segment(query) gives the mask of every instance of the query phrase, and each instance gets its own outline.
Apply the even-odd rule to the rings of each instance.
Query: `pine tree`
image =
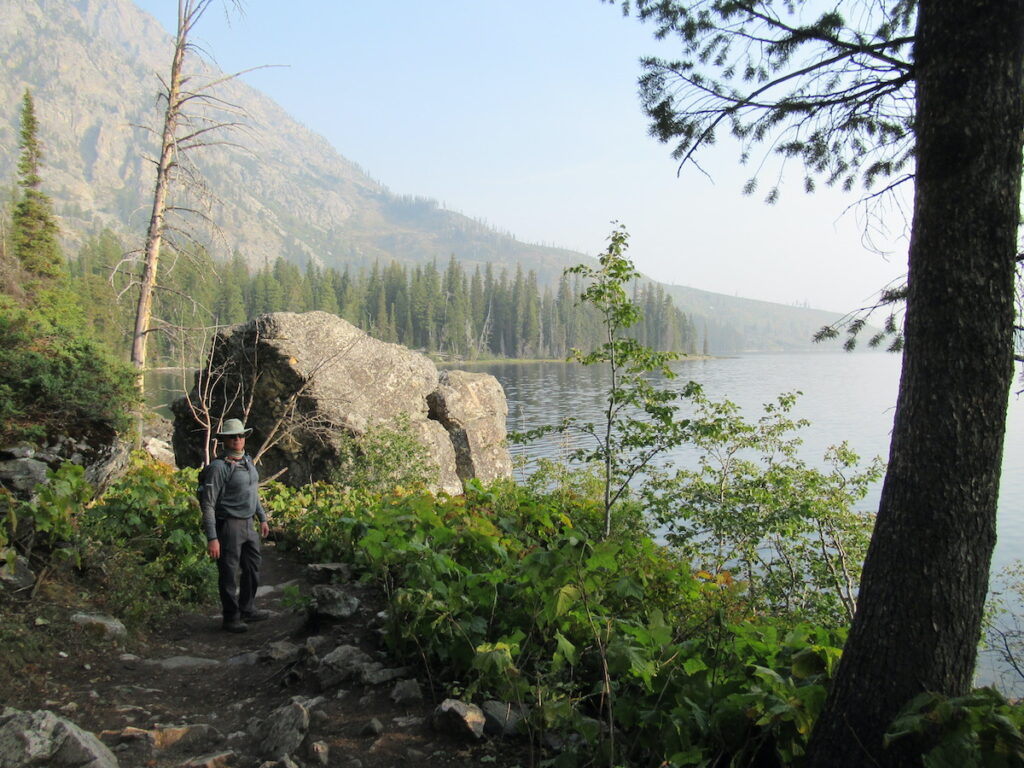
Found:
[[[12,214],[12,244],[14,254],[24,269],[35,278],[51,279],[61,276],[64,271],[63,259],[58,241],[58,229],[52,210],[52,204],[49,198],[41,189],[40,167],[42,160],[42,151],[38,138],[38,124],[30,91],[26,89],[22,101],[18,169],[18,182],[21,192]]]

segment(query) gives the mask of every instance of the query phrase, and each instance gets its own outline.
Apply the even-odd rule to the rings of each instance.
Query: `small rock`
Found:
[[[362,681],[367,685],[378,685],[391,681],[409,674],[410,670],[404,667],[400,668],[385,668],[377,662],[364,668],[362,675]]]
[[[304,739],[309,726],[309,712],[302,704],[294,702],[279,708],[270,714],[266,720],[253,731],[250,727],[250,733],[257,738],[256,751],[265,757],[279,760],[295,752]]]
[[[315,764],[326,768],[329,764],[329,747],[325,741],[316,741],[309,744],[307,751],[307,757]]]
[[[390,697],[395,704],[402,705],[422,701],[423,697],[419,682],[413,679],[400,680],[394,687],[391,692]]]
[[[401,716],[393,718],[392,722],[399,728],[412,728],[421,726],[425,723],[425,718],[417,715],[410,715],[406,716]]]
[[[17,591],[27,589],[34,586],[36,576],[29,566],[29,561],[24,557],[18,554],[12,549],[0,549],[0,584],[13,591]]]
[[[485,716],[485,733],[491,735],[512,736],[517,734],[519,724],[523,718],[522,710],[508,703],[491,700],[486,702],[481,706]]]
[[[378,718],[373,718],[364,725],[360,732],[360,735],[365,736],[380,736],[384,731],[384,726]]]
[[[303,651],[302,647],[287,641],[282,640],[273,642],[264,648],[259,653],[259,658],[263,661],[272,661],[282,663],[287,663],[298,661]]]
[[[436,730],[458,736],[478,739],[483,736],[485,718],[482,710],[475,705],[452,699],[446,699],[433,711],[431,721],[433,726]]]
[[[335,586],[322,584],[314,587],[311,591],[314,610],[317,617],[330,620],[344,620],[352,617],[358,610],[360,606],[360,600]]]

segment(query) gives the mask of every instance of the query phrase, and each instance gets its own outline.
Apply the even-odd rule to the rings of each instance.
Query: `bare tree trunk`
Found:
[[[904,360],[888,466],[851,632],[823,713],[812,736],[807,767],[920,766],[921,746],[904,740],[885,748],[882,738],[898,712],[916,695],[928,691],[955,697],[968,691],[973,675],[993,547],[1006,411],[1013,367],[1014,276],[1020,202],[1024,88],[1024,0],[920,0],[915,57],[917,92],[917,163],[914,217],[910,248]]]
[[[151,213],[144,250],[144,264],[137,307],[131,355],[131,361],[137,372],[137,384],[140,394],[144,394],[144,374],[147,356],[147,343],[152,313],[154,292],[157,280],[159,259],[164,231],[168,193],[177,153],[177,129],[182,107],[182,89],[183,67],[188,44],[188,34],[205,7],[203,2],[197,8],[191,0],[179,0],[177,30],[169,80],[167,84],[166,105]]]

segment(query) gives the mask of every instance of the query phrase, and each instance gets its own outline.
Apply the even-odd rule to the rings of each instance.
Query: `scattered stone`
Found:
[[[427,759],[426,753],[414,748],[410,747],[406,749],[406,758],[414,764],[421,763]]]
[[[127,636],[127,630],[123,623],[119,620],[113,617],[81,613],[75,613],[70,618],[71,622],[82,626],[88,631],[97,631],[108,636],[118,638],[122,638]]]
[[[417,715],[410,715],[406,716],[401,716],[393,718],[392,722],[399,728],[413,728],[421,726],[425,723],[425,718]]]
[[[466,738],[480,739],[483,735],[485,722],[483,711],[475,705],[452,699],[445,699],[432,713],[431,722],[435,730]]]
[[[134,654],[130,653],[121,653],[118,658],[122,663],[130,664],[141,661],[140,657]]]
[[[490,700],[483,703],[481,708],[485,717],[485,733],[489,735],[512,736],[518,734],[518,727],[523,718],[522,710],[509,703]]]
[[[289,663],[298,661],[301,657],[304,649],[302,647],[287,641],[274,641],[265,647],[259,652],[258,656],[261,661],[271,661],[281,663]]]
[[[309,713],[306,707],[294,701],[271,713],[265,721],[249,734],[254,737],[256,752],[263,757],[281,760],[295,752],[302,743],[309,728]]]
[[[175,461],[174,452],[169,442],[155,437],[147,437],[142,440],[142,448],[147,453],[155,460],[161,463],[166,464],[172,467],[176,466]]]
[[[313,609],[317,617],[333,620],[344,620],[352,617],[359,609],[360,601],[337,586],[322,584],[313,587],[311,591]]]
[[[316,765],[326,768],[329,764],[329,747],[325,741],[314,741],[309,744],[307,750],[307,757]]]
[[[315,674],[321,690],[325,690],[352,679],[360,679],[365,668],[373,663],[369,656],[357,647],[350,645],[341,645],[322,658]]]
[[[362,677],[362,681],[367,685],[379,685],[403,677],[407,676],[410,672],[409,668],[404,667],[396,668],[386,668],[378,662],[374,662],[363,670]]]
[[[26,712],[7,707],[0,714],[0,756],[4,768],[27,768],[31,766],[47,766],[51,768],[118,768],[118,762],[112,751],[93,734],[83,730],[73,723],[45,710]]]
[[[315,635],[306,639],[305,648],[309,657],[318,658],[332,645],[332,641],[330,637],[323,635]]]
[[[30,588],[35,584],[35,573],[30,569],[28,560],[24,557],[15,553],[13,549],[0,549],[0,584],[13,592]]]
[[[384,731],[384,725],[378,718],[373,718],[366,723],[360,731],[360,735],[365,736],[370,736],[375,737],[381,735]]]
[[[414,679],[400,680],[394,687],[391,692],[390,697],[395,704],[402,705],[419,702],[423,700],[422,690],[417,680]]]

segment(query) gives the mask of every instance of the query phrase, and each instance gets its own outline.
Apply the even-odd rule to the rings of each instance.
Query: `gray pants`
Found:
[[[254,529],[253,518],[230,518],[216,519],[216,528],[221,550],[220,556],[217,561],[219,576],[219,593],[224,620],[235,620],[253,612],[256,592],[259,585],[259,571],[261,560],[259,533]]]

